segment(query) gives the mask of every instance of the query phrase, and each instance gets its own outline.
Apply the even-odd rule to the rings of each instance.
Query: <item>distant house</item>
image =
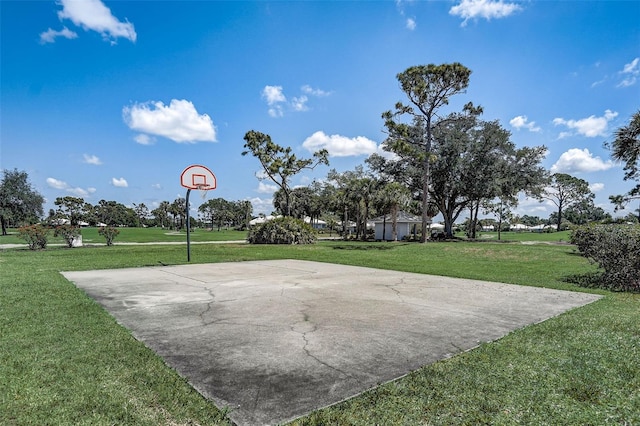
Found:
[[[529,227],[529,230],[532,232],[543,232],[548,229],[552,229],[553,228],[551,225],[547,225],[542,224],[538,225]]]
[[[319,230],[323,230],[327,229],[327,224],[324,220],[316,219],[312,221],[310,217],[309,218],[308,216],[304,218],[304,222],[311,225],[314,229]]]
[[[527,230],[530,228],[526,225],[522,224],[518,223],[518,224],[511,225],[510,228],[511,231],[522,231]]]
[[[250,226],[252,226],[265,223],[266,222],[282,216],[277,216],[269,215],[267,216],[260,216],[251,220],[249,223]]]
[[[401,240],[405,237],[408,237],[417,234],[417,228],[422,222],[422,218],[402,211],[397,213],[397,225],[396,229],[397,233],[397,240]],[[392,214],[386,215],[372,219],[374,226],[376,240],[392,241]]]

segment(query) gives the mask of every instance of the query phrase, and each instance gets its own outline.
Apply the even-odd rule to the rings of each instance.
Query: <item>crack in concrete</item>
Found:
[[[399,282],[398,282],[391,284],[386,284],[383,286],[394,292],[396,296],[400,301],[402,303],[406,303],[402,296],[401,292],[396,288],[397,286],[406,284],[405,283],[405,281],[404,277],[401,277]]]
[[[303,339],[304,343],[303,350],[307,356],[311,358],[320,364],[349,378],[353,378],[352,375],[336,367],[331,365],[312,354],[308,348],[310,342],[307,337],[307,333],[314,332],[317,330],[317,327],[314,325],[313,331],[300,333]]]
[[[281,291],[281,297],[296,301],[301,304],[303,308],[299,311],[302,314],[304,323],[311,323],[312,329],[308,331],[297,331],[295,327],[297,323],[290,325],[290,330],[295,333],[300,334],[304,342],[302,349],[307,356],[320,364],[349,378],[354,378],[352,375],[324,361],[312,354],[308,347],[311,342],[308,337],[307,334],[316,332],[318,328],[316,324],[311,322],[310,316],[306,311],[312,307],[304,301],[285,294],[286,287],[283,287]],[[294,286],[298,285],[297,282]]]
[[[208,325],[214,323],[212,322],[207,322],[205,319],[205,315],[212,310],[212,304],[215,303],[215,295],[212,288],[204,287],[206,290],[211,299],[206,305],[206,309],[199,314],[199,317],[203,325]]]

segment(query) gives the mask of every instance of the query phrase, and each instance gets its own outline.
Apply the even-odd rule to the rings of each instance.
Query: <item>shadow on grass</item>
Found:
[[[594,272],[590,272],[584,273],[567,275],[561,279],[565,282],[570,283],[586,288],[599,288],[608,289],[604,281],[604,273],[600,271],[596,271]]]
[[[333,249],[338,250],[388,250],[403,246],[408,244],[387,244],[389,245],[382,244],[378,244],[374,245],[374,244],[359,245],[353,244],[355,245],[338,245],[333,247]]]

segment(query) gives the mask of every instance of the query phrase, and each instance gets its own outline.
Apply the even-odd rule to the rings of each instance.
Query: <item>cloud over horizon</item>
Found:
[[[503,18],[521,10],[523,8],[515,3],[507,3],[500,0],[462,0],[458,5],[451,7],[449,12],[451,15],[458,16],[464,19],[461,25],[463,27],[467,25],[467,21],[471,19],[483,18],[487,20]]]
[[[216,142],[216,129],[210,117],[206,114],[199,114],[191,101],[172,99],[169,105],[165,105],[160,101],[151,101],[144,103],[136,103],[131,107],[123,107],[123,118],[126,124],[133,130],[141,132],[147,136],[137,135],[135,141],[141,144],[150,144],[152,139],[148,135],[155,135],[164,137],[179,143],[193,143],[201,141],[210,142]]]
[[[129,40],[135,43],[137,35],[133,24],[127,21],[123,22],[112,15],[111,10],[107,7],[99,0],[60,0],[56,3],[62,6],[62,10],[58,11],[57,15],[60,21],[69,20],[86,31],[94,31],[102,35],[103,39],[111,42],[111,44],[116,44],[116,39],[121,37]],[[77,38],[77,33],[70,30],[65,26],[62,30],[56,31],[50,28],[46,31],[40,34],[41,43],[53,43],[57,37],[64,37],[68,39]]]
[[[125,178],[122,178],[122,177],[118,179],[114,177],[113,179],[112,177],[111,183],[113,186],[118,187],[124,188],[128,187],[128,183]]]
[[[623,77],[623,80],[619,83],[617,87],[628,87],[634,85],[640,75],[640,58],[637,57],[627,64],[626,63],[623,69],[620,73]]]
[[[564,126],[571,130],[575,130],[579,134],[588,137],[606,137],[608,130],[608,123],[616,117],[617,117],[618,113],[607,109],[602,117],[597,117],[593,115],[586,118],[576,120],[572,119],[567,120],[563,118],[556,118],[552,121],[555,126]],[[561,139],[573,135],[573,132],[561,132],[559,138]]]
[[[509,121],[510,125],[515,128],[519,131],[522,128],[529,130],[531,132],[540,132],[541,128],[538,126],[536,126],[534,121],[529,122],[527,116],[520,115],[515,117]]]
[[[93,155],[83,154],[83,162],[87,164],[96,165],[101,165],[102,163],[102,161],[97,156]]]
[[[301,146],[311,152],[315,152],[321,149],[327,149],[330,156],[337,157],[364,155],[368,155],[378,151],[378,147],[377,143],[363,136],[359,136],[352,138],[340,135],[327,135],[322,131],[317,131],[306,139]]]
[[[594,157],[592,153],[587,149],[572,148],[562,154],[556,163],[552,165],[550,169],[552,173],[565,173],[569,174],[574,173],[586,173],[591,172],[604,171],[614,167],[614,163],[610,160],[604,161],[599,157]]]
[[[50,177],[49,176],[46,180],[47,185],[51,188],[65,191],[78,197],[86,197],[96,192],[96,188],[90,187],[86,189],[71,186],[67,182]]]
[[[309,85],[303,85],[300,89],[301,95],[292,97],[290,102],[286,96],[285,97],[283,86],[277,85],[266,85],[261,92],[261,96],[266,102],[269,107],[267,113],[274,118],[284,117],[285,107],[296,112],[304,112],[310,109],[308,105],[309,95],[317,98],[329,96],[333,93],[317,88],[313,88]]]

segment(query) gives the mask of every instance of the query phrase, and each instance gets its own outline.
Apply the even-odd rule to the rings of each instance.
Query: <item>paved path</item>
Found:
[[[239,425],[277,424],[351,397],[379,384],[402,376],[422,366],[470,349],[481,343],[497,339],[516,329],[544,320],[596,300],[601,296],[590,294],[297,260],[277,260],[72,272],[63,272],[64,276],[105,307],[118,321],[180,373],[200,392],[221,407],[230,407],[230,418]]]

